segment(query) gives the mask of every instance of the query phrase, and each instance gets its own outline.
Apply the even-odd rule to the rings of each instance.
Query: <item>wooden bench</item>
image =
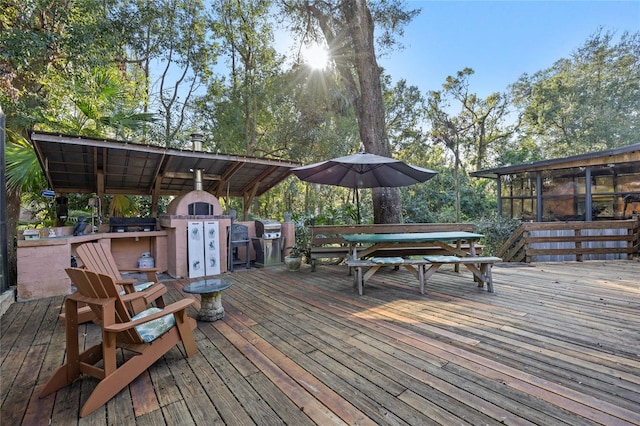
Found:
[[[443,265],[447,264],[460,265],[464,265],[473,273],[475,282],[478,282],[478,287],[483,287],[486,283],[488,292],[494,293],[491,269],[494,264],[503,260],[498,257],[466,257],[444,256],[425,256],[426,266],[424,272],[424,278],[425,282],[430,277]]]
[[[403,267],[413,274],[418,280],[421,294],[424,294],[424,271],[427,261],[420,259],[404,259],[396,257],[390,257],[379,263],[375,260],[379,258],[353,260],[355,259],[347,259],[346,264],[350,270],[354,270],[354,284],[357,286],[359,295],[363,295],[364,284],[382,267]],[[362,267],[369,269],[363,274]]]
[[[315,271],[317,265],[321,259],[331,259],[333,264],[341,263],[349,258],[349,245],[340,235],[347,234],[390,233],[418,233],[458,231],[473,232],[473,224],[469,223],[409,223],[407,224],[372,224],[350,225],[325,225],[311,226],[310,253],[311,270]],[[371,256],[385,256],[392,257],[398,255],[393,249],[385,249],[371,254]],[[435,254],[447,254],[443,249],[435,247],[429,250]],[[402,248],[403,255],[413,255],[410,249]],[[415,255],[425,254],[425,248],[416,249]],[[469,249],[467,245],[462,244],[457,247],[461,250]],[[482,246],[476,245],[476,251],[478,254]]]
[[[482,288],[486,283],[488,292],[494,293],[491,269],[496,262],[501,262],[503,259],[496,257],[459,257],[453,256],[439,255],[437,256],[426,256],[422,259],[406,259],[395,257],[364,259],[355,260],[353,259],[347,259],[346,264],[350,270],[354,269],[354,284],[357,286],[359,295],[363,295],[364,285],[381,267],[403,267],[410,272],[418,279],[420,294],[424,294],[424,289],[427,279],[433,275],[441,266],[447,264],[458,265],[463,264],[473,273],[475,282],[478,282],[478,287]],[[362,268],[368,268],[364,274]]]

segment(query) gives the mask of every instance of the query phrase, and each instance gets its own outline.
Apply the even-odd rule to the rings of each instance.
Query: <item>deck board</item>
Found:
[[[222,294],[226,318],[212,323],[199,322],[194,336],[200,353],[186,359],[181,345],[173,348],[122,392],[85,419],[79,420],[78,411],[98,381],[88,376],[41,400],[37,394],[64,357],[64,325],[57,315],[63,311],[63,296],[12,304],[0,322],[1,424],[203,424],[240,425],[288,424],[500,425],[640,425],[640,262],[636,260],[499,265],[493,268],[494,295],[478,288],[468,270],[457,272],[445,266],[428,280],[424,295],[419,294],[417,282],[408,271],[384,268],[367,282],[364,296],[359,296],[343,265],[322,265],[313,273],[306,264],[300,272],[289,272],[282,266],[238,271],[224,275],[234,284]],[[167,301],[199,297],[180,291],[190,280],[164,280],[168,288]],[[100,341],[99,328],[92,324],[81,327],[85,348]],[[189,315],[195,317],[198,306],[189,308]]]

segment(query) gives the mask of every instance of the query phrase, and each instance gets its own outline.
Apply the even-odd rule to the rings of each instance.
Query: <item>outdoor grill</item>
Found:
[[[255,266],[260,267],[274,265],[282,263],[281,252],[281,240],[282,234],[281,223],[275,220],[265,219],[265,220],[255,220],[256,237],[252,237],[252,242],[256,255],[256,259]]]
[[[281,223],[275,220],[268,219],[264,220],[256,220],[255,223],[256,232],[256,236],[267,240],[280,239],[281,237]]]

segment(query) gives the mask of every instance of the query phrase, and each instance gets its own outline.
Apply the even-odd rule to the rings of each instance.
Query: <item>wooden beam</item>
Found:
[[[244,166],[244,163],[232,163],[230,167],[227,168],[221,176],[218,182],[209,186],[208,191],[215,195],[215,196],[219,198],[227,194],[224,191],[226,183]]]
[[[193,173],[189,172],[166,172],[163,176],[167,178],[184,179],[193,179]],[[221,176],[212,174],[203,174],[203,180],[213,181],[217,181],[221,180]]]
[[[96,192],[99,197],[101,197],[105,192],[105,182],[104,184],[105,179],[105,175],[103,171],[97,171],[96,174]]]

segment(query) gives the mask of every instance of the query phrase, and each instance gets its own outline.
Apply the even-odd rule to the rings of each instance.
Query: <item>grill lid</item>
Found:
[[[256,220],[255,223],[256,232],[256,236],[261,238],[270,239],[280,238],[281,234],[281,223],[278,221],[270,219],[265,219],[261,220]]]

